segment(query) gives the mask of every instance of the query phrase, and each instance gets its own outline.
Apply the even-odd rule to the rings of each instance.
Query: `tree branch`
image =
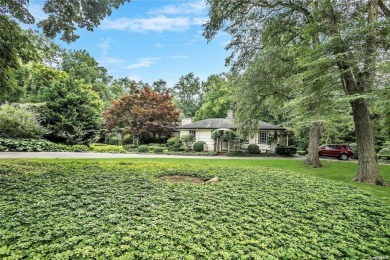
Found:
[[[380,8],[386,17],[390,17],[390,9],[384,4],[383,0],[380,0],[378,1]]]

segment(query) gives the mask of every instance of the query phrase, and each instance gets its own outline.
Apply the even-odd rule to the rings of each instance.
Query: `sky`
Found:
[[[172,86],[177,83],[180,77],[191,72],[205,81],[209,75],[222,73],[229,70],[225,65],[225,58],[229,56],[229,52],[224,49],[229,40],[229,36],[221,31],[209,44],[202,35],[203,25],[207,20],[208,8],[203,0],[134,0],[113,11],[111,16],[105,18],[93,32],[81,29],[76,32],[81,37],[70,45],[55,38],[56,43],[67,49],[86,50],[103,66],[107,69],[109,74],[117,78],[127,77],[137,81],[151,82],[162,79],[168,82],[168,86]],[[44,0],[30,0],[29,9],[38,21],[45,17],[42,8]]]

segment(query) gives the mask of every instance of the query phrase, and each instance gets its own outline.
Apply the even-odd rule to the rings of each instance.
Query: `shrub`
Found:
[[[103,145],[105,146],[99,145],[91,145],[91,148],[93,152],[110,153],[125,153],[126,151],[124,147],[123,146],[111,145]]]
[[[192,134],[188,134],[190,135],[185,135],[181,137],[181,141],[184,143],[187,148],[190,148],[190,144],[195,141],[195,136]]]
[[[137,151],[143,153],[147,153],[149,151],[149,147],[146,145],[141,145],[139,146]]]
[[[137,151],[137,146],[133,144],[126,144],[128,145],[123,145],[124,149],[128,151]]]
[[[74,146],[69,146],[70,151],[73,152],[89,152],[90,150],[90,148],[88,146],[84,145],[72,145]]]
[[[126,144],[131,144],[133,140],[132,141],[132,136],[129,134],[125,134],[123,137],[123,143]]]
[[[154,150],[154,152],[159,154],[162,153],[163,153],[164,149],[163,147],[156,147]]]
[[[247,149],[250,154],[259,154],[260,152],[259,146],[255,144],[249,144]]]
[[[4,104],[0,106],[0,136],[7,138],[38,138],[47,132],[38,122],[37,117],[34,113],[22,107],[18,107],[15,105]]]
[[[205,142],[201,141],[197,141],[199,142],[194,143],[193,147],[194,151],[198,152],[202,152],[204,149]]]
[[[354,159],[358,159],[358,152],[357,143],[353,143],[349,144],[349,145],[353,153],[353,156],[350,158]]]
[[[88,146],[82,145],[78,145],[70,146],[63,144],[58,144],[42,139],[14,139],[0,138],[0,151],[26,152],[39,152],[43,151],[52,152],[87,152],[90,150]]]
[[[379,159],[384,158],[390,159],[390,148],[386,148],[388,147],[381,149],[377,154],[377,155]]]
[[[278,146],[277,148],[276,146],[275,152],[276,154],[284,156],[288,156],[291,155],[296,154],[297,150],[297,148],[292,146]]]
[[[167,145],[172,148],[176,147],[177,148],[181,147],[181,141],[179,137],[173,137],[167,140]]]

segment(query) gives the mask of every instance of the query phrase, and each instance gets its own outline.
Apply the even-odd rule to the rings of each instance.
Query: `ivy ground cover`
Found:
[[[116,258],[129,259],[336,259],[365,259],[375,257],[388,257],[390,253],[390,208],[376,198],[353,187],[324,179],[271,168],[199,166],[183,165],[178,163],[146,162],[125,160],[90,161],[86,160],[60,161],[48,160],[42,161],[2,160],[0,164],[0,259],[18,259],[22,258],[71,259],[89,258],[102,259]],[[188,183],[172,183],[156,178],[162,175],[175,175],[198,176],[206,179],[215,176],[220,177],[220,182],[208,185]]]

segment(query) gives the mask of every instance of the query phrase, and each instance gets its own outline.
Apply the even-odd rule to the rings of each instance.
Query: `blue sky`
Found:
[[[77,41],[69,45],[56,39],[55,41],[63,47],[77,50],[85,48],[100,64],[108,69],[109,74],[116,78],[125,77],[150,83],[161,78],[167,81],[169,86],[175,84],[182,75],[192,72],[205,81],[209,75],[229,71],[224,65],[225,59],[229,54],[224,48],[230,39],[226,33],[219,33],[217,37],[208,44],[202,35],[203,29],[202,25],[206,22],[208,9],[203,0],[134,0],[113,11],[111,16],[104,19],[99,27],[92,32],[84,30],[77,30],[80,37]],[[44,0],[31,0],[30,5],[30,11],[34,14],[38,21],[45,17],[41,10]]]

